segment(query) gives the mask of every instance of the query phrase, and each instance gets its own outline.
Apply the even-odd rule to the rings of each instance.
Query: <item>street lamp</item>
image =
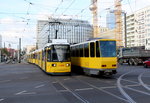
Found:
[[[63,23],[55,21],[54,21],[52,22],[48,22],[49,24],[49,29],[48,40],[48,44],[50,41],[50,25],[52,25],[59,24],[59,25]],[[58,30],[56,28],[55,33],[55,39],[57,39]]]
[[[21,63],[21,38],[19,38],[19,59],[18,63]]]

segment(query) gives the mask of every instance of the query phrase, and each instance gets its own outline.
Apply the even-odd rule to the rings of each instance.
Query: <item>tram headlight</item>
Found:
[[[53,67],[56,67],[56,64],[52,64]]]
[[[68,64],[67,62],[66,66],[70,66],[69,62]]]

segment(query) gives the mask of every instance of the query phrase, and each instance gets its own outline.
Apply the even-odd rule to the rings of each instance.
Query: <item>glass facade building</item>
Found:
[[[116,28],[115,27],[115,15],[113,11],[111,10],[109,11],[108,12],[106,18],[107,24],[107,28],[112,29]]]
[[[93,30],[91,25],[90,25],[88,21],[79,20],[65,19],[50,19],[43,27],[37,37],[37,44],[38,48],[42,48],[46,43],[50,42],[51,39],[67,39],[67,41],[71,44],[73,44],[83,42],[89,39],[90,38],[92,38],[92,30]]]

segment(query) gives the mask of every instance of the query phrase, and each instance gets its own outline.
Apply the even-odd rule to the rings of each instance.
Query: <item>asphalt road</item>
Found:
[[[23,63],[19,64],[0,64],[0,103],[149,103],[150,99],[150,68],[143,68],[143,66],[133,66],[123,65],[118,67],[118,73],[110,78],[95,76],[89,77],[91,76],[86,76],[81,74],[77,74],[73,73],[72,76],[55,76],[47,75],[36,66],[31,64]]]

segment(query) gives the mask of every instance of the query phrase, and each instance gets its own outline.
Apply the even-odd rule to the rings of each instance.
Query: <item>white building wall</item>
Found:
[[[127,27],[127,47],[141,46],[145,46],[145,48],[150,50],[150,6],[149,6],[147,7],[146,7],[137,11],[133,14],[127,15],[126,19],[127,25],[126,23]],[[123,27],[123,35],[124,35],[124,25]],[[124,37],[124,36],[123,36],[123,40],[125,40]]]

